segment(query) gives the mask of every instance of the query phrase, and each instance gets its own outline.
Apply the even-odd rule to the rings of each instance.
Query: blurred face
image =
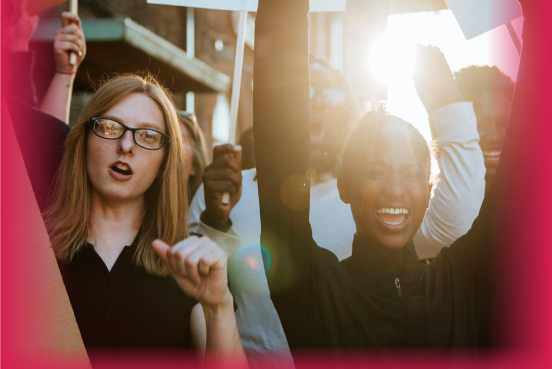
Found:
[[[193,147],[193,143],[190,136],[190,133],[186,127],[182,122],[179,122],[180,131],[183,143],[183,147],[185,155],[184,161],[185,177],[185,181],[188,182],[189,177],[195,175],[193,164],[194,154]]]
[[[413,141],[410,133],[399,125],[389,125],[378,132],[376,137],[373,141],[371,153],[359,158],[355,173],[350,175],[350,184],[340,185],[340,192],[344,200],[350,204],[358,232],[380,247],[382,254],[389,256],[391,252],[404,246],[414,237],[424,218],[430,199],[431,186],[428,182],[430,171],[430,163],[429,158],[425,157],[419,143]]]
[[[510,100],[506,97],[488,92],[484,92],[477,101],[474,101],[474,108],[477,119],[477,125],[480,138],[480,145],[483,152],[487,173],[486,178],[489,185],[494,177],[499,162],[509,116]]]
[[[349,117],[349,93],[348,86],[339,78],[331,77],[329,69],[319,64],[310,64],[311,113],[311,164],[317,171],[322,172],[332,170],[340,149],[340,139],[344,132],[345,125]]]
[[[90,131],[87,140],[87,171],[92,187],[93,194],[98,195],[105,201],[120,203],[128,202],[141,198],[159,174],[167,146],[163,146],[160,150],[148,150],[136,145],[131,131],[127,131],[119,140],[108,140],[99,137]],[[102,114],[102,117],[114,119],[132,128],[151,128],[167,134],[164,116],[162,110],[152,98],[140,93],[135,93],[127,96],[109,110]]]

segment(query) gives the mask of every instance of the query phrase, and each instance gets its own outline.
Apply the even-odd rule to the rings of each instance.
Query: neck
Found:
[[[389,248],[383,245],[375,239],[367,236],[363,234],[357,230],[356,236],[368,246],[374,250],[381,256],[386,260],[390,259],[394,252],[401,248],[393,249]]]
[[[139,197],[128,201],[120,201],[116,202],[107,200],[101,196],[92,188],[91,199],[91,205],[89,221],[89,232],[87,241],[93,244],[96,248],[109,249],[115,248],[118,249],[126,246],[131,245],[141,225],[145,211],[144,196]]]

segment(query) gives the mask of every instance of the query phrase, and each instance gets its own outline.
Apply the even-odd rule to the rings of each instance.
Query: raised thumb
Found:
[[[153,241],[152,245],[154,249],[159,255],[164,262],[167,263],[167,254],[170,249],[170,247],[164,242],[161,240],[157,239]]]

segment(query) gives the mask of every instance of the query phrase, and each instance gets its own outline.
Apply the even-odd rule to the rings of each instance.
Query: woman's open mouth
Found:
[[[133,171],[132,170],[128,164],[121,162],[117,162],[110,167],[110,172],[111,176],[115,178],[116,180],[120,180],[125,181],[131,178],[132,178]]]
[[[116,172],[124,175],[128,175],[132,174],[132,172],[129,167],[126,164],[118,163],[117,164],[112,166],[111,168]]]
[[[484,150],[482,151],[483,155],[485,164],[488,167],[495,167],[498,165],[500,158],[501,154],[501,150]]]
[[[500,158],[501,152],[501,150],[494,150],[492,151],[482,151],[484,157],[493,158]]]
[[[383,224],[389,228],[402,228],[406,221],[409,217],[409,210],[405,208],[380,208],[376,210],[376,214],[378,218]]]

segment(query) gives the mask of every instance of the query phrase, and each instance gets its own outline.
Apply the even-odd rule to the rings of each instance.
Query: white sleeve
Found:
[[[188,219],[188,224],[192,232],[200,233],[199,231],[200,217],[201,213],[206,209],[204,193],[204,187],[202,183],[196,192],[196,193],[191,203],[189,208]]]
[[[240,236],[237,232],[233,227],[227,232],[222,232],[215,229],[211,227],[200,221],[196,232],[205,236],[206,236],[219,246],[220,248],[224,250],[228,258],[234,252],[239,245],[240,241]]]
[[[435,257],[443,247],[447,247],[470,229],[479,212],[485,193],[485,169],[483,156],[479,144],[479,135],[477,129],[477,123],[472,102],[459,102],[439,108],[431,114],[434,130],[438,138],[440,178],[424,220],[414,239],[414,243],[418,257],[422,259]]]
[[[204,189],[203,184],[201,184],[196,193],[190,205],[189,210],[188,224],[191,231],[208,237],[220,247],[224,250],[228,257],[233,253],[238,246],[240,241],[240,236],[233,226],[228,232],[221,232],[207,225],[200,220],[201,213],[205,210],[206,206],[205,204]]]

